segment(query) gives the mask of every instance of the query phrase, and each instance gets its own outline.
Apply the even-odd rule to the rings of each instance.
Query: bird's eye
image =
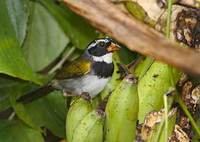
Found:
[[[100,42],[99,44],[101,47],[105,46],[105,43],[104,42]]]

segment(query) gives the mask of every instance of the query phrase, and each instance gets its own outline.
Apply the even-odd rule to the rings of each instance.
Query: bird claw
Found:
[[[85,92],[80,93],[82,94],[75,94],[65,90],[63,90],[63,96],[66,97],[72,97],[79,96],[84,99],[88,101],[91,101],[92,99],[90,95],[88,94],[90,93]]]
[[[88,101],[91,101],[92,99],[90,95],[88,95],[90,94],[86,92],[82,92],[80,95],[80,97]]]
[[[79,96],[75,94],[65,90],[63,90],[63,95],[64,97],[68,97]]]

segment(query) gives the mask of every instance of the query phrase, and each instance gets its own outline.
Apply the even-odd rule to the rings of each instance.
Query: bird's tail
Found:
[[[33,91],[29,93],[24,95],[25,96],[21,96],[18,100],[17,98],[17,102],[24,103],[24,104],[29,103],[42,97],[45,96],[51,92],[55,90],[55,88],[54,88],[50,85],[49,84],[44,86],[40,88],[37,88],[39,89]]]

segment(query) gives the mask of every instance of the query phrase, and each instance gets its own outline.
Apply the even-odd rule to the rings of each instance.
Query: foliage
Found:
[[[4,118],[5,113],[12,107],[14,112],[9,113],[11,121],[3,120],[0,123],[0,132],[1,130],[0,139],[4,139],[4,142],[9,142],[15,137],[16,141],[26,141],[44,141],[41,134],[46,135],[44,130],[46,129],[50,130],[52,134],[61,138],[65,138],[65,120],[67,109],[67,102],[60,92],[54,92],[43,98],[28,104],[21,104],[16,102],[16,99],[25,94],[34,90],[47,82],[51,79],[51,74],[55,72],[54,66],[61,60],[65,59],[66,53],[70,52],[68,60],[73,60],[73,58],[79,56],[86,47],[89,42],[98,37],[98,32],[92,27],[82,18],[78,16],[62,5],[59,5],[52,0],[40,0],[36,1],[26,0],[2,0],[0,3],[1,7],[0,12],[0,25],[4,28],[0,28],[0,93],[0,116]],[[126,49],[118,56],[122,56],[127,54],[131,55],[132,53]],[[126,62],[131,60],[132,58],[127,57],[124,61]],[[46,74],[39,74],[39,72],[43,72]],[[9,134],[14,136],[9,138]],[[75,50],[70,50],[75,47]]]
[[[84,20],[67,9],[62,6],[59,6],[50,0],[40,1],[18,0],[2,0],[0,3],[1,7],[0,12],[0,62],[0,116],[5,117],[4,112],[9,110],[11,107],[15,110],[11,114],[11,121],[5,120],[1,120],[0,125],[0,141],[8,142],[13,140],[22,142],[23,141],[35,141],[40,142],[44,141],[42,134],[46,135],[45,133],[46,129],[49,129],[53,135],[60,137],[65,138],[65,120],[67,109],[67,102],[64,97],[62,97],[61,92],[54,92],[43,98],[26,105],[17,103],[16,99],[23,95],[28,93],[42,85],[52,77],[47,73],[55,66],[55,62],[59,59],[64,58],[65,53],[70,50],[72,43],[77,49],[70,54],[70,57],[79,56],[81,52],[79,50],[85,48],[89,42],[97,37],[96,31]],[[42,72],[44,69],[46,75],[39,74],[38,72]],[[16,116],[12,117],[13,113]],[[52,63],[53,65],[49,67]]]
[[[33,91],[48,83],[58,68],[60,68],[63,62],[71,61],[80,56],[89,43],[93,40],[104,35],[100,33],[82,18],[74,13],[64,5],[53,0],[0,0],[0,84],[0,142],[9,142],[13,141],[20,142],[44,142],[48,137],[49,132],[53,139],[66,139],[66,135],[73,134],[66,132],[66,118],[69,107],[74,100],[70,100],[70,98],[64,98],[61,91],[55,91],[50,93],[46,96],[27,104],[23,104],[16,101],[20,97]],[[135,59],[140,56],[136,53],[129,51],[124,45],[119,53],[115,54],[113,58],[115,66],[113,77],[102,92],[100,97],[93,102],[90,114],[87,118],[92,119],[96,114],[95,110],[102,98],[106,98],[113,90],[114,97],[117,94],[120,99],[118,104],[110,99],[113,109],[121,108],[121,113],[125,114],[129,107],[121,107],[120,103],[124,106],[133,100],[134,104],[130,103],[134,112],[138,109],[136,114],[132,116],[127,115],[127,125],[130,119],[134,119],[134,132],[137,118],[142,123],[146,114],[154,110],[159,111],[164,105],[163,96],[170,87],[174,87],[180,76],[180,72],[170,66],[147,57],[135,68],[131,71],[138,79],[139,83],[133,85],[124,85],[124,91],[120,92],[122,83],[120,79],[118,63],[124,64],[128,64]],[[124,4],[130,14],[137,19],[153,27],[155,26],[155,21],[151,20],[145,11],[137,3],[125,2]],[[96,116],[94,123],[94,127],[88,123],[88,128],[90,125],[90,130],[96,129],[101,132],[101,140],[103,135],[104,117]],[[84,126],[80,131],[86,136],[85,130],[84,130],[86,119],[80,124]],[[153,137],[160,137],[160,133],[157,132],[158,126]],[[139,100],[133,95],[130,88],[134,90],[136,96],[139,95]],[[127,128],[120,120],[120,124],[125,129]],[[162,122],[159,126],[161,132],[163,129]],[[88,139],[93,139],[94,135],[90,134]],[[169,131],[171,132],[174,125],[174,122]],[[95,123],[99,118],[101,123]],[[193,122],[193,126],[197,129],[195,122]],[[125,137],[130,140],[133,137]],[[120,88],[117,92],[115,88]],[[70,109],[68,115],[72,113]],[[77,108],[78,113],[81,109]],[[123,97],[124,94],[129,96]],[[127,134],[132,133],[130,130]],[[119,118],[117,114],[116,120]],[[78,135],[79,130],[76,130]]]

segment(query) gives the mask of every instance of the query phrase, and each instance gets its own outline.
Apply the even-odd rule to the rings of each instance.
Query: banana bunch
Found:
[[[69,142],[73,141],[72,140],[73,135],[75,130],[85,116],[89,114],[92,110],[92,106],[91,103],[86,100],[85,100],[81,98],[78,99],[73,102],[72,103],[69,110],[67,115],[66,126],[66,133],[67,131],[66,135]]]
[[[91,112],[83,118],[79,125],[76,128],[73,134],[71,142],[102,142],[103,140],[103,129],[104,115],[105,117],[104,112],[101,112],[101,110],[94,110]]]
[[[138,103],[137,84],[137,80],[131,75],[127,75],[122,81],[116,88],[112,93],[108,101],[106,108],[106,114],[105,135],[105,142],[132,142],[135,138],[135,132],[137,119],[138,111]]]
[[[71,104],[71,105],[67,115],[66,126],[67,138],[68,142],[102,142],[103,140],[103,128],[104,116],[105,116],[104,112],[99,109],[95,110],[94,111],[90,101],[80,98],[76,100]]]
[[[71,105],[67,117],[66,128],[67,138],[68,142],[133,142],[136,138],[136,125],[138,118],[141,124],[145,117],[151,112],[155,110],[159,111],[163,106],[163,95],[168,91],[170,87],[174,87],[174,83],[178,80],[179,75],[179,71],[178,71],[167,65],[154,60],[149,58],[147,58],[139,64],[135,71],[135,75],[138,75],[139,81],[131,74],[127,75],[123,80],[116,80],[119,76],[115,73],[112,79],[113,79],[109,84],[112,90],[108,90],[105,92],[103,92],[103,98],[107,98],[109,96],[107,104],[104,101],[104,107],[102,107],[102,103],[97,102],[93,101],[88,101],[81,98],[77,99]],[[154,134],[156,138],[160,133]],[[112,91],[110,95],[108,95],[110,91]],[[173,127],[174,122],[171,126]],[[98,105],[94,105],[94,103]]]
[[[131,75],[127,75],[116,88],[112,93],[108,101],[107,106],[105,102],[101,103],[98,107],[94,107],[93,102],[88,101],[81,98],[77,99],[78,100],[73,101],[71,105],[67,115],[66,126],[67,142],[104,142],[102,141],[110,142],[132,142],[135,138],[136,120],[137,122],[138,106],[137,84],[137,80]],[[106,112],[104,110],[106,106]],[[106,123],[104,122],[106,117]]]

